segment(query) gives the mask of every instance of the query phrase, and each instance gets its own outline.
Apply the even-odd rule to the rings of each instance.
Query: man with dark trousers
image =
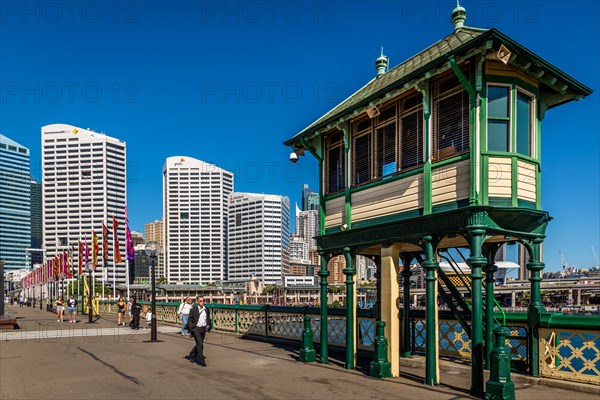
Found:
[[[190,352],[187,358],[191,361],[197,360],[196,362],[203,367],[207,367],[203,351],[203,343],[206,333],[211,331],[211,325],[210,310],[204,306],[204,296],[198,296],[195,304],[190,311],[187,327],[190,333],[190,336],[194,338],[195,342],[195,347]]]

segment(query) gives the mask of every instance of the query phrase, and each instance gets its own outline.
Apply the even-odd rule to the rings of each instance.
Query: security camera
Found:
[[[291,152],[289,157],[290,161],[290,162],[295,163],[297,162],[299,157],[298,156],[296,153],[297,152],[292,151],[294,152]]]

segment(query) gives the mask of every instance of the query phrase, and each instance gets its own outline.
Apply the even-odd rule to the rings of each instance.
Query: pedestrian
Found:
[[[127,306],[128,308],[129,324],[131,327],[133,323],[132,306],[134,300],[133,297],[131,297],[128,302]]]
[[[146,320],[146,327],[147,329],[151,328],[152,320],[152,310],[153,309],[149,308],[148,309],[145,316]]]
[[[182,322],[180,333],[182,335],[187,335],[191,333],[187,328],[188,318],[189,320],[189,314],[192,307],[192,299],[188,295],[180,305],[178,311],[178,315]]]
[[[117,324],[118,326],[123,325],[124,327],[125,323],[124,321],[125,315],[125,310],[126,304],[123,298],[121,297],[120,297],[118,302],[117,303],[117,308],[118,320]]]
[[[56,302],[56,307],[58,318],[57,322],[63,322],[64,308],[64,304],[62,296],[58,298]]]
[[[139,328],[140,318],[141,306],[137,301],[137,299],[134,299],[132,303],[131,309],[132,319],[132,329],[138,330]]]
[[[72,293],[67,301],[67,306],[69,314],[69,323],[76,323],[76,316],[77,304],[77,300]]]
[[[195,346],[190,352],[187,358],[191,361],[195,361],[197,358],[197,363],[202,366],[206,367],[205,357],[203,351],[203,343],[206,333],[211,331],[211,321],[209,309],[204,306],[204,296],[197,296],[197,303],[190,311],[188,322],[188,329],[195,341]]]

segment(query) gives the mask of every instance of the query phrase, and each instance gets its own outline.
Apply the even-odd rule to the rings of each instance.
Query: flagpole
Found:
[[[130,298],[129,278],[129,261],[126,257],[126,280],[127,296],[128,301]]]

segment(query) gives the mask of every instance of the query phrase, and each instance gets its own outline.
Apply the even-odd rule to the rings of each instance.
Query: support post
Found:
[[[345,363],[344,368],[349,369],[355,368],[356,362],[356,349],[355,332],[356,328],[355,313],[355,284],[354,280],[356,272],[353,263],[353,255],[350,248],[346,247],[344,249],[344,254],[346,265],[343,272],[346,277],[346,344]]]
[[[530,303],[528,307],[528,325],[530,329],[529,357],[530,363],[530,374],[533,376],[539,376],[539,326],[542,314],[547,313],[541,301],[541,292],[540,288],[542,279],[541,272],[544,268],[544,263],[540,261],[540,246],[544,239],[534,239],[528,247],[531,261],[527,263],[527,268],[530,272],[531,294]]]
[[[471,386],[470,391],[471,395],[478,397],[482,397],[484,393],[484,377],[483,372],[484,360],[483,337],[483,329],[482,278],[483,280],[482,268],[487,264],[487,260],[482,254],[482,245],[485,238],[486,228],[484,224],[486,216],[486,212],[475,212],[469,215],[469,222],[468,229],[470,245],[470,257],[466,260],[471,269],[472,307],[471,313],[472,345],[472,357]]]
[[[486,248],[487,263],[484,268],[485,272],[486,298],[485,327],[485,353],[486,357],[485,362],[485,368],[490,369],[490,356],[492,351],[494,331],[495,326],[494,321],[494,284],[495,286],[494,273],[499,269],[495,264],[495,258],[497,251],[500,247],[500,245],[493,245]]]
[[[403,255],[402,260],[403,267],[402,271],[403,283],[403,307],[402,322],[403,320],[402,329],[401,356],[404,358],[410,358],[412,354],[410,346],[410,281],[411,274],[410,265],[413,257],[410,253],[409,255]]]
[[[321,259],[321,267],[318,274],[320,278],[320,347],[321,363],[326,364],[328,363],[328,283],[327,279],[330,274],[328,270],[328,263],[330,258],[323,252],[319,252]]]
[[[424,236],[423,239],[424,244],[425,260],[422,265],[426,272],[425,280],[426,282],[426,359],[425,384],[433,386],[439,384],[438,370],[437,325],[437,293],[436,289],[437,281],[437,271],[439,264],[436,259],[435,250],[437,246],[437,241],[435,244],[432,236]]]
[[[397,377],[400,373],[399,357],[400,351],[400,344],[398,339],[400,334],[400,325],[398,305],[399,291],[398,281],[399,267],[399,244],[395,244],[381,249],[381,308],[381,319],[385,324],[385,336],[388,340],[387,358],[390,363],[392,376]]]
[[[311,316],[304,316],[304,328],[302,334],[302,347],[299,353],[299,361],[307,363],[316,361],[315,351],[313,345],[313,333],[311,327]]]

